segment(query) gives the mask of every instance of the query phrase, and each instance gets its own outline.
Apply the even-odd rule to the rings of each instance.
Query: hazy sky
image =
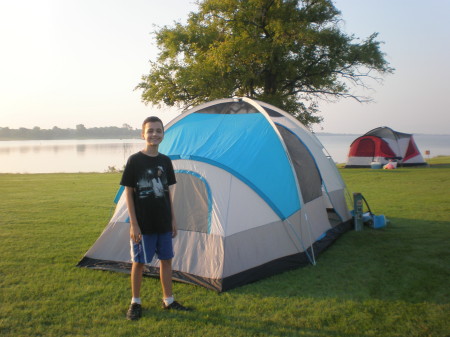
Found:
[[[138,128],[145,117],[155,114],[167,122],[179,113],[176,109],[159,110],[141,103],[140,91],[133,91],[143,75],[149,72],[149,60],[155,60],[158,52],[151,34],[158,26],[171,25],[176,21],[184,23],[189,12],[197,9],[192,0],[0,0],[0,127],[75,128],[76,124],[83,124],[87,127],[108,126],[121,126],[126,123]],[[324,122],[313,129],[317,131],[347,133],[363,133],[375,127],[385,125],[402,132],[450,134],[450,84],[450,0],[336,0],[335,5],[342,13],[345,31],[362,39],[377,31],[387,59],[396,70],[394,74],[386,76],[383,83],[369,82],[374,91],[364,92],[374,97],[375,103],[361,104],[350,100],[321,104]]]

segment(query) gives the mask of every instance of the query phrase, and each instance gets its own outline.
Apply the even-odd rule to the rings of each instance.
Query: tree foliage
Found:
[[[342,32],[340,14],[331,0],[205,0],[198,3],[198,12],[190,13],[186,24],[175,23],[173,27],[166,26],[155,32],[157,45],[160,53],[156,62],[152,62],[149,74],[144,76],[137,88],[142,90],[142,101],[157,105],[179,106],[186,108],[214,99],[237,96],[250,97],[270,103],[290,113],[306,125],[321,122],[317,101],[350,97],[362,102],[371,98],[356,96],[353,92],[357,86],[366,86],[366,80],[394,71],[385,60],[376,33],[361,41]]]

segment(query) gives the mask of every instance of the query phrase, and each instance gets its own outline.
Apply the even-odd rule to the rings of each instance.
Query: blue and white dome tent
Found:
[[[160,146],[160,152],[169,156],[173,161],[177,180],[172,197],[178,226],[178,235],[174,240],[175,257],[173,261],[174,280],[200,285],[218,291],[224,291],[290,269],[315,262],[317,254],[334,242],[339,235],[351,228],[351,216],[345,200],[345,186],[334,163],[318,139],[294,118],[287,113],[271,105],[246,98],[216,100],[196,107],[180,115],[167,125],[164,140]],[[93,268],[128,272],[131,266],[129,254],[129,228],[125,197],[118,194],[116,211],[102,234],[78,265]],[[147,275],[158,276],[159,261],[155,260],[144,270]]]

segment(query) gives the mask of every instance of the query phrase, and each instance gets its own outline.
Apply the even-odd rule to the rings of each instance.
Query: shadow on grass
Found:
[[[330,298],[361,301],[373,299],[414,303],[428,302],[442,304],[448,303],[450,298],[448,283],[450,268],[448,263],[450,234],[450,222],[427,221],[411,219],[392,218],[390,224],[384,229],[376,230],[366,227],[360,232],[351,231],[345,234],[317,258],[317,265],[297,269],[233,290],[233,292],[263,296],[289,297],[296,296],[325,299]]]
[[[446,163],[441,163],[439,164],[430,164],[430,167],[433,168],[450,168],[450,164]]]
[[[150,313],[149,317],[153,316],[158,321],[167,321],[171,319],[175,319],[183,325],[187,327],[192,326],[201,326],[206,336],[231,336],[231,334],[237,336],[300,336],[317,337],[340,336],[358,337],[373,336],[373,334],[361,332],[353,333],[347,331],[343,334],[343,330],[325,326],[318,328],[307,328],[302,320],[302,311],[299,307],[283,320],[279,316],[271,318],[268,313],[264,313],[264,308],[259,309],[261,314],[255,320],[255,317],[246,317],[245,310],[230,310],[236,308],[229,308],[229,312],[215,311],[198,311],[187,313],[163,313],[156,316]],[[191,334],[196,330],[190,331],[184,331],[182,334],[192,336],[199,332],[198,328],[195,334]],[[224,335],[224,327],[226,328]]]

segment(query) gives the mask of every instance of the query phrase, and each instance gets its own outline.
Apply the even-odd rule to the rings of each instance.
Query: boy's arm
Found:
[[[134,242],[138,243],[141,239],[141,233],[137,219],[135,209],[134,199],[133,197],[134,191],[133,187],[125,186],[125,190],[126,202],[129,215],[130,219],[130,237]]]
[[[169,188],[169,198],[171,206],[172,224],[172,236],[174,239],[177,235],[177,227],[176,220],[174,212],[173,204],[171,196],[173,195],[173,190],[175,185],[170,185]]]

